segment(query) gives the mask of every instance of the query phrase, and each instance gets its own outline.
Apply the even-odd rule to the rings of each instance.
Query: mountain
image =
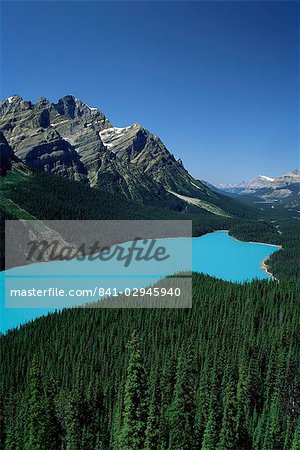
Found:
[[[16,157],[30,168],[79,182],[87,186],[123,196],[136,202],[182,212],[206,213],[227,217],[238,214],[245,215],[245,207],[223,195],[213,191],[206,185],[192,177],[185,168],[181,160],[174,157],[158,137],[154,135],[137,123],[123,128],[114,127],[99,109],[92,108],[70,94],[53,103],[42,97],[35,104],[22,98],[18,94],[0,102],[0,130]]]
[[[300,184],[300,171],[298,170],[293,170],[284,175],[274,178],[270,186],[271,187],[275,188],[279,187],[281,188],[294,184]]]
[[[216,187],[226,193],[238,195],[241,200],[251,204],[256,203],[269,203],[273,209],[278,206],[286,208],[292,211],[296,210],[298,212],[300,205],[300,170],[294,170],[278,177],[259,176],[250,182],[243,182],[238,184],[226,185],[219,185]]]
[[[130,199],[147,204],[155,204],[185,211],[188,205],[193,205],[203,209],[209,208],[205,201],[210,205],[218,197],[187,172],[181,161],[176,160],[159,138],[137,124],[122,128],[113,127],[111,123],[99,109],[90,107],[74,96],[68,95],[53,103],[43,97],[34,104],[17,95],[13,95],[0,103],[0,129],[16,157],[33,169],[47,172],[97,188],[126,196]]]
[[[272,177],[261,175],[252,180],[248,182],[243,181],[237,184],[220,184],[216,185],[216,188],[231,193],[244,194],[253,193],[260,189],[268,188],[272,189],[281,188],[285,188],[290,185],[300,183],[300,170],[293,170],[286,174],[278,177]]]
[[[255,192],[258,189],[265,188],[263,187],[268,187],[274,180],[274,178],[262,175],[259,175],[259,176],[252,180],[248,182],[242,181],[241,183],[235,184],[217,184],[216,187],[221,190],[231,193],[235,193],[242,194]]]

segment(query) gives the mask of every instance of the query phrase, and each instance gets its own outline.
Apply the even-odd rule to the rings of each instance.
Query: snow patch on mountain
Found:
[[[275,178],[267,176],[261,175],[260,174],[258,178],[260,178],[267,181],[272,181],[270,182],[274,181]]]
[[[135,128],[136,129],[138,124],[133,124],[133,125],[125,127],[113,127],[107,128],[99,132],[100,137],[103,143],[107,148],[112,149],[122,140],[123,140],[125,135],[127,134],[131,134],[131,132],[135,132]]]

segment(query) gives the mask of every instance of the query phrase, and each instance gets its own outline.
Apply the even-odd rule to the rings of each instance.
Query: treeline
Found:
[[[184,310],[144,309],[73,309],[43,317],[0,338],[1,352],[1,448],[8,450],[58,450],[100,450],[108,449],[131,450],[228,450],[297,450],[300,444],[300,338],[299,334],[300,312],[300,283],[295,281],[256,281],[237,285],[194,273],[193,278],[193,308]]]

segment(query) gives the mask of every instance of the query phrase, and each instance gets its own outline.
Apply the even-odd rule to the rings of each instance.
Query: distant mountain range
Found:
[[[251,200],[256,203],[260,202],[275,203],[283,205],[286,207],[299,209],[300,203],[300,170],[293,170],[281,176],[276,177],[272,177],[261,175],[248,182],[243,182],[236,184],[220,184],[215,186],[215,188],[211,185],[207,184],[212,189],[218,192],[222,191],[228,194],[238,195],[240,199]]]
[[[286,174],[278,177],[272,177],[261,175],[252,180],[248,182],[243,181],[237,184],[217,184],[215,188],[232,193],[245,194],[253,193],[260,189],[265,188],[283,188],[289,185],[294,184],[300,184],[300,170],[294,170]]]
[[[137,123],[123,128],[114,127],[99,109],[90,107],[70,94],[53,103],[42,97],[35,104],[22,98],[17,94],[0,102],[0,140],[2,175],[15,163],[21,163],[32,169],[49,173],[115,194],[120,194],[131,200],[148,205],[153,205],[179,211],[201,212],[224,216],[229,216],[236,211],[236,204],[225,196],[213,191],[200,181],[192,177],[184,167],[182,162],[173,156],[158,137],[152,134]]]

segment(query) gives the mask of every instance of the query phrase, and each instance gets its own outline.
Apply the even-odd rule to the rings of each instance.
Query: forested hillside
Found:
[[[40,319],[1,338],[1,356],[2,418],[1,449],[46,449],[93,450],[108,449],[233,450],[299,450],[300,428],[300,380],[299,355],[300,282],[255,282],[238,285],[195,274],[193,278],[193,308],[185,310],[112,310],[108,309],[69,310]]]

